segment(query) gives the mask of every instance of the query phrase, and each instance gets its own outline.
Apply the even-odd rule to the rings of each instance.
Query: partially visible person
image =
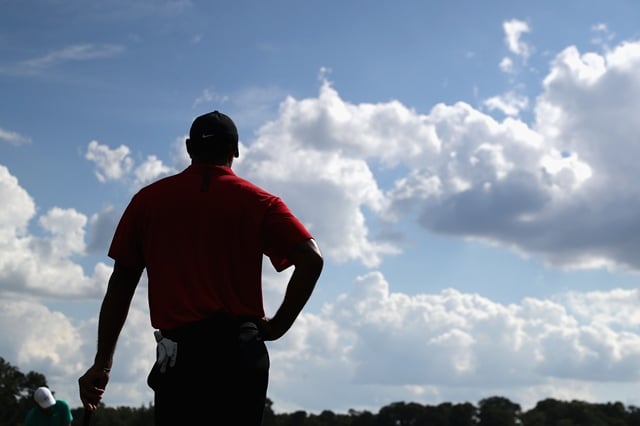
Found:
[[[25,418],[25,426],[71,426],[73,418],[69,405],[66,401],[60,399],[56,400],[50,390],[46,387],[40,387],[34,393],[34,399],[36,406],[32,407]]]
[[[121,218],[109,251],[114,267],[100,311],[98,330],[98,346],[93,366],[79,379],[80,396],[86,410],[95,410],[108,384],[116,344],[129,310],[131,301],[143,270],[147,270],[150,317],[157,343],[157,360],[146,382],[154,391],[155,425],[184,425],[205,424],[244,426],[260,425],[264,409],[270,364],[265,342],[278,339],[288,331],[310,297],[323,266],[323,258],[313,236],[292,213],[282,200],[235,174],[230,167],[239,154],[237,129],[230,117],[215,111],[195,118],[185,145],[193,163],[181,173],[165,178],[142,189],[134,196]],[[261,275],[263,256],[267,256],[277,272],[293,267],[282,304],[272,318],[266,318],[263,306]]]

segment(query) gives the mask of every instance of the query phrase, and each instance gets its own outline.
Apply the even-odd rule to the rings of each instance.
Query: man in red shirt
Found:
[[[108,381],[116,344],[127,315],[130,303],[143,270],[147,269],[150,316],[157,342],[157,360],[147,380],[155,394],[155,420],[158,425],[194,424],[203,420],[215,424],[260,425],[265,402],[269,364],[265,341],[278,339],[290,328],[311,295],[323,266],[322,255],[308,230],[296,219],[282,200],[234,174],[230,167],[238,154],[238,138],[236,126],[228,116],[215,111],[194,119],[186,145],[193,163],[181,173],[160,180],[144,188],[133,197],[120,220],[109,251],[115,262],[100,312],[98,331],[98,346],[94,363],[79,380],[80,396],[86,409],[94,411],[101,399]],[[261,273],[263,255],[267,255],[277,272],[295,266],[282,303],[272,319],[265,318],[262,300]]]

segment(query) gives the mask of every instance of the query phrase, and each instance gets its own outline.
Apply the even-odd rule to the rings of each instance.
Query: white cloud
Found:
[[[505,43],[510,51],[526,60],[530,56],[532,49],[530,45],[520,39],[523,34],[530,32],[530,29],[528,23],[515,19],[503,22],[503,27],[505,34]]]
[[[639,177],[635,160],[640,153],[634,139],[640,130],[636,117],[640,109],[640,52],[640,43],[626,42],[602,56],[596,53],[580,54],[575,47],[568,48],[556,57],[544,82],[544,91],[537,97],[534,107],[536,118],[533,125],[509,118],[499,122],[465,104],[436,105],[428,115],[419,120],[434,127],[440,150],[423,157],[419,153],[405,160],[412,172],[408,177],[396,180],[395,187],[388,192],[394,217],[415,211],[422,225],[434,232],[482,239],[540,257],[550,264],[565,267],[618,267],[639,269],[640,263],[632,254],[638,249],[634,236],[640,214],[636,182]],[[415,158],[424,159],[421,165],[415,162]]]
[[[305,99],[298,101],[290,97],[282,103],[278,119],[266,125],[260,130],[259,137],[281,138],[283,144],[295,149],[302,147],[325,152],[336,152],[345,157],[361,160],[373,160],[382,162],[385,166],[392,167],[412,156],[439,151],[439,142],[434,136],[432,127],[425,123],[423,117],[396,101],[373,104],[364,103],[355,105],[344,101],[330,84],[326,80],[322,86],[318,98]]]
[[[592,52],[580,54],[574,46],[558,54],[543,81],[543,91],[532,104],[535,120],[532,125],[511,117],[499,121],[463,102],[451,105],[437,104],[424,116],[395,101],[375,104],[349,104],[325,81],[317,98],[284,100],[277,118],[260,128],[254,141],[248,142],[237,171],[283,197],[323,242],[325,253],[333,260],[358,260],[369,266],[377,265],[386,254],[397,252],[398,247],[374,238],[377,233],[372,218],[400,220],[415,214],[420,224],[432,232],[478,239],[541,258],[549,264],[569,268],[640,268],[640,262],[632,255],[638,248],[633,238],[640,212],[635,182],[639,178],[634,160],[638,155],[633,135],[640,133],[636,118],[639,108],[640,43],[625,42],[603,55]],[[511,92],[488,100],[486,106],[514,115],[528,106],[528,99]],[[283,168],[282,152],[287,152],[287,166]],[[382,179],[382,174],[394,175],[394,180]],[[313,202],[306,201],[309,193],[314,194]]]
[[[137,165],[135,161],[130,155],[131,149],[125,145],[121,145],[117,148],[113,149],[94,140],[89,143],[85,158],[95,163],[95,174],[99,181],[104,183],[108,181],[120,181],[129,184],[132,192],[134,192],[160,178],[176,173],[176,169],[166,165],[156,155],[150,155],[141,163]]]
[[[116,180],[121,178],[131,171],[134,161],[130,156],[130,150],[126,145],[121,145],[115,149],[111,149],[106,144],[105,146],[94,140],[89,143],[85,158],[95,163],[96,167],[95,174],[100,182],[105,182],[108,180]]]
[[[43,231],[44,236],[37,236],[30,232],[29,225],[36,217],[35,202],[4,166],[0,166],[0,196],[7,207],[0,210],[0,303],[0,352],[6,360],[24,372],[33,371],[45,374],[51,387],[74,406],[79,406],[76,379],[88,366],[95,353],[97,318],[79,321],[71,319],[68,312],[44,306],[52,300],[72,311],[77,310],[76,302],[97,315],[99,307],[98,300],[104,293],[112,269],[101,262],[96,263],[90,276],[84,273],[76,258],[83,255],[86,249],[84,240],[87,217],[74,209],[53,208],[36,218]],[[153,338],[150,332],[144,282],[127,321],[120,347],[124,357],[117,356],[118,366],[114,370],[113,401],[122,405],[134,400],[150,402],[150,393],[143,381],[133,385],[129,381],[133,377],[141,377],[153,361]],[[137,353],[135,357],[127,358],[126,353]],[[101,216],[108,216],[111,210],[107,209]],[[93,218],[94,223],[104,220]]]
[[[123,46],[108,44],[103,44],[99,45],[93,44],[78,44],[65,47],[60,50],[53,51],[41,56],[33,58],[17,63],[7,65],[0,68],[0,74],[31,75],[40,74],[46,70],[66,62],[86,61],[91,60],[110,57],[121,54],[125,50]]]
[[[92,363],[96,350],[98,301],[85,302],[92,306],[95,316],[87,320],[73,321],[63,312],[52,310],[35,301],[26,301],[3,297],[0,301],[0,332],[4,338],[0,342],[0,352],[7,361],[16,366],[23,372],[34,371],[45,374],[50,387],[73,407],[81,406],[78,395],[77,379]],[[149,320],[146,297],[146,284],[144,279],[136,293],[125,325],[118,343],[110,383],[103,401],[110,406],[133,406],[147,404],[153,401],[153,394],[146,384],[146,377],[155,359],[155,342]]]
[[[594,86],[607,71],[605,57],[591,52],[581,55],[576,47],[569,47],[560,53],[554,60],[551,71],[544,80],[543,82],[547,90],[547,95],[551,95],[557,89],[561,89],[561,85],[566,84],[568,89],[572,86],[580,87],[584,90]],[[627,62],[626,57],[623,62]],[[562,95],[562,91],[557,94]]]
[[[104,265],[98,263],[90,276],[85,275],[83,268],[73,260],[73,255],[83,255],[85,250],[84,236],[87,217],[73,209],[53,208],[38,218],[38,222],[45,232],[46,236],[37,236],[29,233],[29,225],[36,213],[35,204],[31,198],[4,166],[0,166],[0,195],[8,207],[0,211],[0,280],[0,295],[22,294],[31,297],[65,298],[64,299],[96,296],[105,283]]]
[[[626,328],[636,328],[640,327],[640,312],[638,312],[637,306],[640,301],[640,291],[636,290],[629,290],[618,289],[609,291],[595,291],[586,293],[576,292],[568,292],[558,299],[558,302],[566,305],[568,310],[576,317],[583,321],[592,321],[615,328],[621,327]]]
[[[35,203],[31,196],[20,185],[17,178],[10,173],[7,167],[0,165],[0,197],[3,201],[4,205],[0,212],[0,244],[5,243],[17,237],[21,236],[26,232],[28,223],[35,213]]]
[[[163,162],[154,155],[150,155],[143,163],[136,167],[134,172],[135,178],[134,186],[140,188],[162,177],[163,177],[176,172],[173,169],[163,164]]]
[[[503,72],[508,73],[512,73],[514,69],[514,65],[513,60],[507,57],[506,57],[501,60],[499,67]]]
[[[506,94],[489,98],[483,103],[491,110],[498,110],[508,116],[515,117],[519,115],[520,111],[528,107],[528,98],[519,95],[513,92],[507,92]]]
[[[64,210],[55,206],[45,215],[39,218],[40,225],[54,237],[50,240],[50,244],[52,251],[51,256],[57,258],[67,257],[73,254],[78,254],[83,253],[85,248],[84,237],[85,232],[84,228],[87,222],[87,217],[73,209]]]
[[[31,143],[31,139],[16,132],[11,131],[0,128],[0,140],[3,140],[13,145],[18,146],[27,144]]]
[[[372,106],[355,106],[344,103],[333,89],[325,84],[318,100],[308,99],[299,102],[290,98],[282,104],[279,118],[261,128],[256,139],[243,154],[243,159],[236,167],[239,174],[255,181],[269,190],[281,196],[317,237],[323,241],[323,251],[333,260],[340,262],[358,260],[369,266],[378,265],[383,254],[396,252],[396,248],[387,243],[373,240],[370,235],[365,216],[368,211],[380,212],[384,203],[384,197],[369,166],[362,156],[374,155],[386,139],[386,133],[379,134],[365,127],[372,125],[384,130],[384,121],[397,116],[411,118],[410,114],[396,103],[381,107],[379,112]],[[399,135],[388,141],[385,151],[394,156]],[[282,166],[282,152],[287,152],[287,167]],[[314,194],[314,203],[308,203],[304,194]],[[379,123],[372,123],[366,119],[375,113]],[[352,138],[351,134],[360,134],[363,138]]]
[[[3,297],[0,301],[0,333],[3,337],[0,346],[4,358],[11,360],[19,367],[24,365],[35,371],[47,371],[51,376],[64,377],[76,373],[80,365],[81,357],[78,350],[79,334],[70,321],[63,313],[52,311],[42,305],[33,302]]]
[[[275,162],[270,169],[268,162],[262,161],[260,171],[256,171],[255,178],[285,198],[292,210],[304,220],[312,233],[322,240],[325,253],[338,263],[358,259],[367,265],[373,266],[379,264],[382,253],[394,253],[394,248],[384,243],[379,243],[371,240],[364,213],[363,208],[379,209],[380,193],[370,171],[364,162],[352,159],[344,159],[334,155],[307,151],[298,151],[294,160],[295,167],[286,169],[278,168]],[[303,202],[305,194],[314,194],[315,203]],[[289,183],[292,176],[296,176],[295,184]],[[337,218],[341,218],[339,223],[331,223]],[[245,164],[250,162],[248,155]],[[321,172],[323,177],[318,180]]]
[[[614,327],[589,314],[604,310],[613,312],[621,302],[619,290],[601,293],[599,298],[589,294],[572,293],[571,300],[580,300],[581,315],[572,314],[575,301],[557,302],[528,298],[516,304],[503,305],[475,294],[466,294],[450,289],[433,294],[409,295],[393,291],[380,273],[374,272],[358,278],[349,291],[325,305],[320,314],[305,314],[284,339],[271,345],[273,376],[270,392],[278,405],[290,410],[305,407],[316,411],[327,407],[316,396],[324,390],[332,395],[333,406],[345,411],[364,400],[390,402],[399,400],[424,401],[474,401],[473,395],[513,395],[529,403],[541,395],[597,397],[592,388],[580,388],[577,383],[589,381],[612,383],[632,383],[638,381],[640,342],[637,324],[618,323]],[[596,395],[602,400],[607,395]]]
[[[578,223],[572,223],[573,233],[579,228],[591,230],[592,257],[601,257],[637,268],[637,263],[629,253],[636,249],[632,236],[636,221],[637,193],[635,182],[638,177],[634,159],[640,153],[633,135],[640,131],[640,126],[636,117],[639,110],[640,80],[637,73],[640,68],[640,43],[627,42],[620,45],[603,56],[592,53],[581,54],[573,47],[566,49],[558,55],[548,76],[544,81],[545,90],[538,100],[536,126],[543,136],[564,151],[577,154],[592,170],[593,176],[589,190],[580,202],[568,207],[565,213],[575,213],[578,206],[589,215],[579,214]]]

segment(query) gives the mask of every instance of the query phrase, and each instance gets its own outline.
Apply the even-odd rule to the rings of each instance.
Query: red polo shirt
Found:
[[[234,174],[229,167],[197,164],[189,167],[179,174],[162,179],[144,188],[135,195],[126,209],[116,230],[108,255],[123,265],[146,268],[149,281],[149,303],[152,326],[161,329],[172,329],[180,325],[209,317],[213,312],[222,311],[235,315],[264,317],[262,297],[261,272],[263,255],[268,256],[276,270],[281,271],[292,265],[286,257],[295,246],[312,237],[306,229],[292,214],[282,200]]]

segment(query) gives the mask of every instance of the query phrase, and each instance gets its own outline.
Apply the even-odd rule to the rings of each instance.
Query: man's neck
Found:
[[[192,160],[192,164],[195,165],[204,165],[221,166],[225,166],[231,168],[232,162],[230,161],[221,160],[215,161],[210,161]]]

